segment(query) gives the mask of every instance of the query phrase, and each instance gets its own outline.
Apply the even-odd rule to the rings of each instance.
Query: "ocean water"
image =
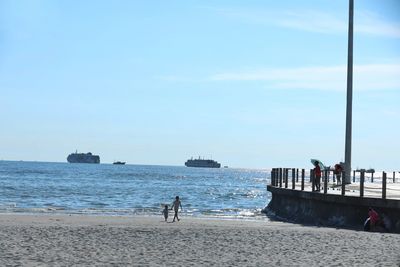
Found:
[[[261,211],[268,203],[271,195],[266,191],[266,186],[270,178],[269,171],[265,170],[237,169],[226,168],[216,169],[179,167],[175,166],[116,165],[108,164],[82,164],[6,161],[0,161],[0,213],[70,213],[104,215],[160,215],[164,204],[171,204],[177,194],[181,198],[184,216],[207,217],[263,218]]]

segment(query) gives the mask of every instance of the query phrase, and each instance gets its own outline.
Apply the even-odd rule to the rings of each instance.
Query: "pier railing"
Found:
[[[341,178],[341,182],[337,181],[336,176],[332,170],[323,170],[320,182],[320,191],[317,191],[315,180],[315,176],[313,170],[293,168],[273,168],[271,171],[271,186],[295,190],[317,192],[325,194],[337,194],[363,197],[367,197],[387,199],[400,199],[400,172],[371,172],[366,170],[352,171],[352,183],[349,184],[343,183],[344,172],[342,172]]]

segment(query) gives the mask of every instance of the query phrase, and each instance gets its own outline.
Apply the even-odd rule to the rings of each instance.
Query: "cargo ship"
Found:
[[[200,159],[195,159],[191,158],[185,162],[185,166],[190,167],[194,167],[213,168],[220,168],[221,166],[221,164],[216,161],[209,159],[204,159],[198,158]]]
[[[90,163],[99,164],[100,162],[100,158],[98,155],[94,155],[90,152],[86,153],[78,153],[77,151],[74,153],[70,153],[72,154],[68,155],[67,160],[69,163]]]

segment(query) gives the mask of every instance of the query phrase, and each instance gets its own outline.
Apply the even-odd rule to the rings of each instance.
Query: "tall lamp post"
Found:
[[[347,76],[347,94],[346,117],[346,128],[345,151],[345,173],[344,182],[347,184],[351,183],[351,150],[352,128],[352,92],[353,70],[353,26],[354,4],[354,0],[349,0],[349,17],[348,40],[348,53]]]

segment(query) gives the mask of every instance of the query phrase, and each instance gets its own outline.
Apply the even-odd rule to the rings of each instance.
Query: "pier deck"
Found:
[[[372,174],[367,178],[365,171],[358,174],[354,173],[351,184],[340,184],[331,176],[329,171],[325,171],[320,180],[320,191],[316,190],[315,179],[312,171],[307,174],[304,169],[274,168],[271,172],[271,183],[267,186],[267,190],[271,192],[272,198],[267,208],[280,218],[301,223],[350,228],[363,229],[364,220],[368,217],[368,209],[372,207],[387,218],[390,223],[389,231],[393,232],[400,233],[400,178],[395,176],[397,172],[393,172],[393,176],[389,178],[386,172]]]

